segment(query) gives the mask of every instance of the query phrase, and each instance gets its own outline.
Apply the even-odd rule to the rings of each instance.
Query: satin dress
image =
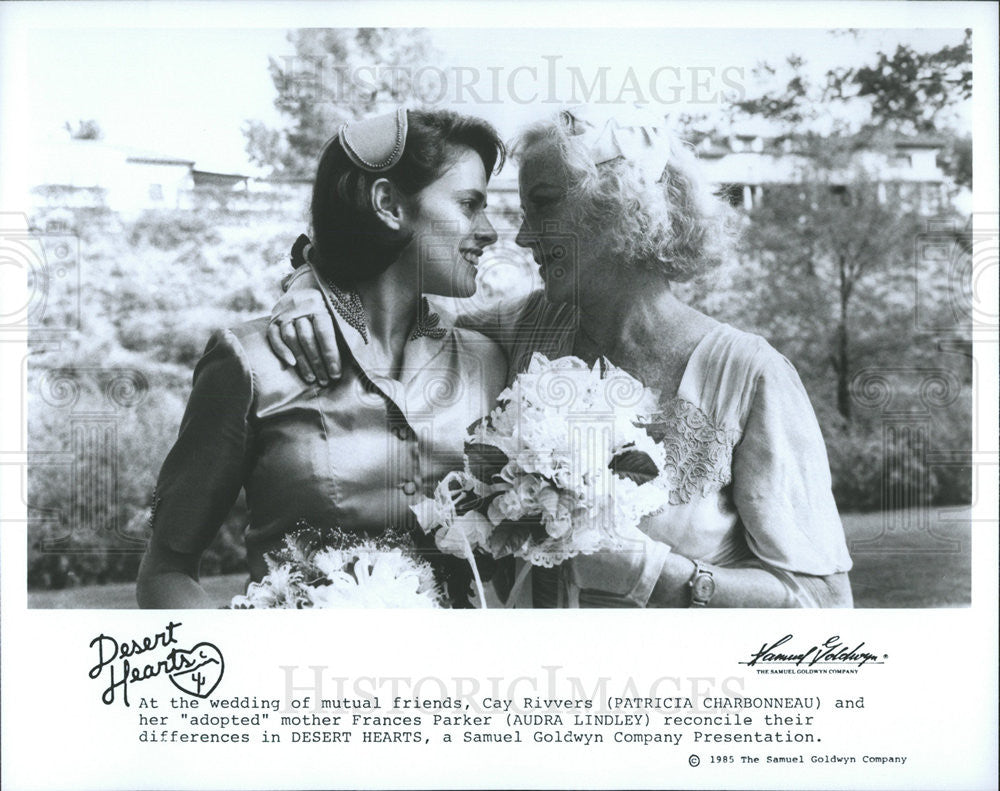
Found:
[[[305,383],[270,351],[266,338],[266,318],[214,333],[195,371],[193,387],[178,437],[164,463],[157,482],[151,522],[156,539],[177,552],[201,553],[209,546],[243,488],[250,513],[244,536],[251,579],[258,580],[267,572],[264,554],[281,547],[284,536],[301,522],[373,535],[388,529],[411,530],[416,524],[409,507],[421,495],[431,495],[435,485],[448,471],[462,467],[465,429],[489,410],[506,380],[507,360],[499,346],[475,331],[442,326],[424,299],[417,326],[405,344],[401,372],[395,377],[377,367],[358,297],[323,287],[334,319],[343,363],[341,378],[326,387]]]

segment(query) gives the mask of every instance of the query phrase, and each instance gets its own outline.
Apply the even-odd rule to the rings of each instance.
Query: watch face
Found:
[[[692,584],[692,598],[697,601],[706,602],[710,599],[714,592],[715,588],[715,583],[713,577],[708,574],[699,574],[694,580]]]

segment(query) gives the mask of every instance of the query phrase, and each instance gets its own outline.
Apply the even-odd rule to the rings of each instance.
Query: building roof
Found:
[[[248,182],[250,176],[239,174],[224,173],[197,169],[192,169],[191,173],[195,187],[202,186],[234,186],[238,184]]]
[[[194,174],[195,160],[189,157],[98,140],[74,139],[66,137],[55,137],[34,142],[29,150],[35,184],[57,184],[79,188],[107,186],[107,182],[112,173],[128,166],[160,166],[185,170]],[[210,170],[204,168],[199,171],[206,178],[241,180],[251,178],[253,174],[228,172],[223,167]]]
[[[190,166],[194,166],[194,160],[190,160],[163,156],[144,155],[142,156],[127,156],[125,161],[146,164],[186,165]]]
[[[744,151],[756,140],[760,141],[759,150],[753,153],[791,154],[803,152],[801,142],[808,139],[807,135],[771,134],[755,134],[746,130],[740,126],[727,133],[716,131],[692,131],[687,134],[688,141],[694,144],[699,157],[716,158]],[[909,135],[897,132],[885,135],[882,139],[897,148],[913,148],[936,149],[944,148],[947,144],[947,140],[941,136],[925,133]],[[859,148],[864,149],[870,147],[864,136],[858,135],[855,140]],[[733,146],[734,141],[739,141],[739,145]]]
[[[935,135],[923,133],[914,135],[905,135],[901,133],[896,133],[891,138],[892,143],[898,148],[930,148],[939,149],[945,147],[948,142],[943,138]]]

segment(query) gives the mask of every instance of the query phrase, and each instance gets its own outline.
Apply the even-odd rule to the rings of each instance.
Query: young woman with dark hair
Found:
[[[504,156],[504,146],[488,123],[449,112],[402,111],[346,124],[325,148],[319,163],[312,201],[313,239],[299,238],[292,255],[312,268],[336,323],[336,344],[341,367],[335,382],[304,381],[269,352],[266,318],[214,333],[195,371],[193,388],[177,440],[162,467],[154,495],[151,539],[138,576],[138,600],[142,607],[201,607],[213,605],[198,582],[199,562],[243,488],[250,512],[245,537],[250,577],[258,581],[266,573],[265,554],[281,547],[284,537],[303,522],[376,536],[389,528],[406,532],[413,519],[408,506],[448,471],[461,466],[464,429],[487,410],[504,384],[507,363],[497,345],[471,330],[444,327],[428,305],[424,293],[462,298],[475,292],[475,269],[481,253],[498,238],[485,213],[487,181]],[[316,340],[306,319],[272,331],[307,346]]]

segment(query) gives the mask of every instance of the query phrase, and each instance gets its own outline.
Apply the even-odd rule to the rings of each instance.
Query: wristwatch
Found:
[[[705,607],[711,599],[716,589],[716,585],[712,571],[695,559],[695,570],[688,584],[691,590],[690,607]]]

